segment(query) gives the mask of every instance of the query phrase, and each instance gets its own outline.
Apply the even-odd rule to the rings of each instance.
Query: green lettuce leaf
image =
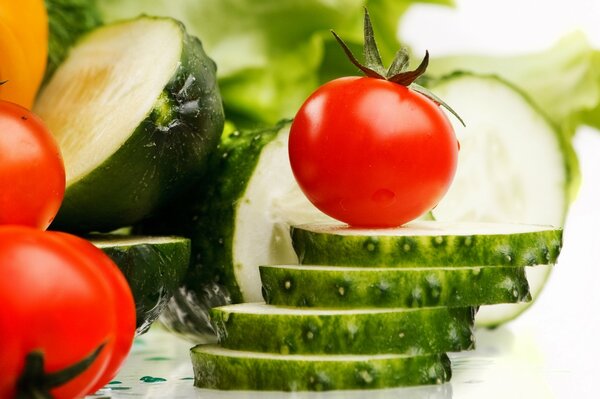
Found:
[[[371,15],[383,58],[390,60],[398,47],[397,28],[400,17],[413,3],[424,2],[452,5],[452,0],[143,0],[97,0],[105,22],[136,16],[141,13],[171,16],[182,21],[190,32],[201,39],[207,52],[218,64],[218,76],[227,115],[240,126],[255,123],[271,124],[282,118],[292,117],[305,98],[323,81],[339,76],[357,73],[333,41],[329,30],[334,28],[352,47],[362,43],[362,29],[363,7],[367,6]]]
[[[575,32],[563,38],[546,51],[530,54],[510,56],[462,55],[434,58],[430,63],[428,71],[429,76],[438,77],[459,70],[499,75],[524,91],[567,136],[572,136],[579,124],[586,123],[600,128],[600,55],[592,47],[583,33]]]

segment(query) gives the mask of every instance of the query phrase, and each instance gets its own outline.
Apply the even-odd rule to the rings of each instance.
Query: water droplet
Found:
[[[372,201],[377,203],[380,205],[388,205],[394,202],[395,196],[394,192],[388,189],[382,188],[383,189],[379,189],[373,193],[371,197]]]
[[[168,381],[165,378],[148,376],[144,376],[140,378],[140,382],[141,381],[145,383],[155,383]]]

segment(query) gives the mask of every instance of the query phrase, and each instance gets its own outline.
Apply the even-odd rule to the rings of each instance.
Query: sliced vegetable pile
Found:
[[[442,355],[446,352],[472,349],[474,316],[477,308],[484,304],[524,302],[530,300],[524,265],[553,264],[562,244],[562,230],[539,226],[482,224],[447,224],[430,221],[411,224],[395,229],[352,229],[342,224],[296,226],[294,230],[306,233],[293,235],[295,245],[311,255],[312,265],[263,265],[260,269],[265,304],[230,305],[213,309],[210,314],[222,349],[199,345],[191,351],[197,385],[204,388],[237,389],[322,390],[384,387],[445,382],[451,377],[449,364],[445,373],[426,380],[411,377],[409,372],[402,381],[371,378],[366,382],[354,373],[339,367],[337,371],[321,368],[321,362],[338,362],[340,357],[352,355],[351,359],[361,359],[361,368],[376,369],[380,356],[403,356],[418,365],[423,364],[423,356]],[[277,367],[293,370],[296,377],[276,385],[267,377]],[[234,372],[253,377],[249,380],[232,378]],[[314,386],[310,383],[321,378],[331,384]],[[428,368],[421,368],[417,375],[427,375]],[[327,262],[334,258],[333,266]]]

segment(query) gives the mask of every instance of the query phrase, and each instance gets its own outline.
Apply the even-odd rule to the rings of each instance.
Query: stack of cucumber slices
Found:
[[[451,378],[450,362],[446,352],[474,349],[473,329],[476,310],[480,305],[525,302],[531,299],[525,270],[527,266],[551,265],[556,262],[562,243],[562,229],[535,225],[417,221],[400,228],[371,230],[349,228],[345,225],[328,223],[301,225],[292,228],[292,243],[302,265],[264,265],[259,267],[265,303],[247,303],[212,308],[211,317],[220,345],[199,345],[192,349],[196,385],[205,388],[244,390],[316,390],[365,389],[443,383]]]

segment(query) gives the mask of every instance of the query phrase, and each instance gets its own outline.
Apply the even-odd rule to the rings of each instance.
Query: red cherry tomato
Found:
[[[130,292],[121,292],[126,288],[120,282],[123,278],[119,270],[106,255],[82,239],[61,233],[45,232],[33,228],[20,226],[0,226],[0,274],[6,278],[0,279],[0,302],[3,308],[0,318],[0,348],[2,371],[0,375],[0,397],[7,399],[18,397],[41,397],[33,394],[49,395],[57,399],[82,397],[110,381],[131,346],[136,324],[128,322],[135,319],[135,306]],[[11,359],[5,360],[5,353]]]
[[[451,124],[438,105],[428,98],[404,86],[381,79],[365,77],[345,77],[328,82],[316,90],[300,108],[291,127],[289,142],[289,154],[292,170],[300,187],[311,202],[322,211],[334,218],[357,227],[392,227],[401,225],[422,215],[434,207],[446,192],[455,174],[458,154],[458,143]]]
[[[51,134],[40,119],[30,111],[18,105],[4,101],[0,101],[0,225],[7,224],[14,224],[25,225],[42,229],[47,228],[57,213],[64,195],[65,187],[65,171],[62,158],[58,146]]]

